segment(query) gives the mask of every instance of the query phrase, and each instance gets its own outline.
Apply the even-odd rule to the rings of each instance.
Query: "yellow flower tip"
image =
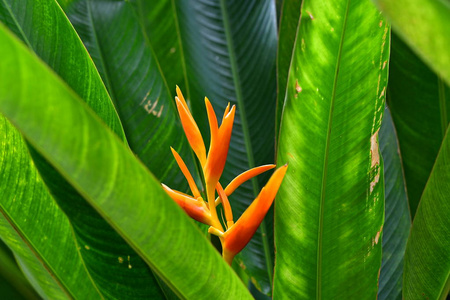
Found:
[[[207,114],[211,132],[211,140],[217,138],[218,126],[217,118],[213,108],[212,105],[207,97],[205,97],[205,105],[207,110]]]
[[[179,99],[183,104],[186,108],[188,107],[184,97],[179,87],[178,86],[177,84],[176,88],[176,92]]]
[[[231,259],[246,246],[256,231],[270,207],[285,175],[287,168],[286,164],[275,171],[264,188],[263,188],[258,196],[242,215],[237,222],[226,231],[223,236],[224,241],[223,244],[223,256],[227,261]]]
[[[230,104],[229,102],[224,112],[222,120],[228,115],[230,108]]]
[[[169,196],[192,218],[198,221],[208,225],[212,226],[213,222],[210,212],[203,201],[198,201],[194,198],[181,192],[173,190],[167,186],[163,184],[161,184],[164,189]]]

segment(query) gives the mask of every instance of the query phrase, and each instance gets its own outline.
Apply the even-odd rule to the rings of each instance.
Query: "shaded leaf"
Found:
[[[234,177],[252,167],[274,162],[274,134],[276,83],[275,70],[277,38],[275,2],[271,1],[191,1],[175,1],[176,10],[187,71],[191,105],[193,113],[206,140],[208,128],[204,100],[205,95],[211,100],[217,115],[221,116],[229,101],[237,106],[235,121],[227,162],[221,181],[226,186]],[[256,286],[265,293],[270,293],[273,269],[272,215],[270,211],[264,222],[249,244],[237,258]],[[254,199],[270,174],[243,184],[230,198],[233,214],[236,220]]]
[[[404,299],[446,299],[450,289],[450,217],[450,204],[448,196],[450,193],[450,135],[448,129],[441,148],[419,204],[408,241],[405,256],[405,262],[403,282],[403,295]]]
[[[393,33],[388,93],[387,99],[398,134],[399,143],[402,156],[411,215],[414,217],[421,196],[433,166],[448,124],[450,120],[450,90],[441,79],[426,66],[397,36]]]
[[[450,57],[447,50],[450,49],[450,4],[447,0],[428,0],[424,1],[416,0],[411,1],[407,0],[373,0],[390,21],[395,31],[403,41],[407,43],[416,54],[448,84],[450,85]]]
[[[322,2],[303,0],[300,27],[296,37],[295,50],[289,74],[286,100],[283,111],[280,129],[277,164],[289,163],[289,169],[275,201],[275,239],[276,255],[274,286],[274,299],[374,299],[377,294],[378,276],[381,265],[381,235],[384,213],[383,165],[378,146],[378,133],[384,108],[385,92],[387,81],[387,62],[389,55],[389,27],[370,1],[330,1]]]
[[[404,261],[404,255],[407,241],[411,225],[411,218],[409,212],[408,201],[406,192],[401,159],[397,138],[390,112],[386,108],[379,136],[380,146],[384,164],[385,186],[385,222],[383,228],[382,245],[383,255],[381,271],[379,280],[378,299],[402,299],[402,280]]]

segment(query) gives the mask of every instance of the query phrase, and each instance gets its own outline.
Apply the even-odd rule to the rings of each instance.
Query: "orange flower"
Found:
[[[197,125],[190,112],[186,102],[178,86],[177,88],[176,104],[185,133],[190,145],[200,162],[206,185],[206,199],[208,204],[203,200],[192,176],[179,154],[171,147],[172,152],[182,172],[187,180],[193,196],[188,195],[171,189],[163,184],[162,185],[167,194],[182,207],[189,216],[198,221],[211,226],[207,231],[220,237],[223,250],[223,257],[230,265],[235,255],[243,249],[256,231],[271,205],[286,172],[287,165],[276,170],[258,196],[235,224],[233,218],[232,210],[228,198],[242,183],[266,171],[275,167],[275,165],[267,165],[254,168],[241,174],[231,181],[224,190],[219,182],[226,162],[235,114],[235,106],[228,105],[219,128],[215,113],[209,100],[205,97],[205,103],[207,111],[211,135],[210,147],[207,156],[203,139]],[[219,203],[223,206],[226,222],[224,230],[217,214],[216,207]],[[219,196],[216,200],[216,190]]]

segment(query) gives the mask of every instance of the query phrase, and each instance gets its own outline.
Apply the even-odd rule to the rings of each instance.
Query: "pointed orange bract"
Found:
[[[175,97],[177,107],[183,128],[189,143],[194,152],[203,166],[206,161],[206,150],[202,136],[198,127],[190,112],[186,102],[178,87],[177,86],[177,91],[178,97]]]
[[[211,141],[207,159],[204,169],[206,185],[214,187],[218,181],[222,174],[225,164],[228,152],[231,136],[235,113],[235,106],[233,105],[230,111],[223,118],[220,128],[217,128],[217,120],[213,109],[208,99],[206,97],[205,101],[207,108],[208,115],[211,131]]]
[[[284,165],[275,171],[264,188],[263,188],[258,196],[246,210],[235,224],[223,234],[224,241],[222,245],[223,247],[223,258],[230,264],[236,254],[240,252],[245,247],[252,237],[261,223],[270,207],[274,199],[283,179],[287,169],[287,165]]]
[[[211,218],[211,214],[206,206],[204,201],[199,201],[186,194],[173,190],[166,186],[167,185],[162,184],[162,186],[166,192],[191,218],[208,225],[212,226],[214,222]]]
[[[196,184],[193,178],[184,162],[178,153],[171,147],[170,148],[175,158],[177,163],[186,179],[187,179],[189,186],[193,194],[194,198],[198,199],[201,196]]]

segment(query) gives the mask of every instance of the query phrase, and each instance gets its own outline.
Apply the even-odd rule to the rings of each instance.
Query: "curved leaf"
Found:
[[[450,90],[441,79],[426,66],[394,33],[392,39],[391,64],[387,99],[397,131],[404,169],[411,214],[414,217],[420,199],[434,163],[445,132],[450,119]]]
[[[31,146],[30,152],[41,175],[54,198],[67,215],[72,223],[78,242],[81,246],[81,252],[87,268],[104,295],[117,298],[124,294],[139,296],[162,297],[161,291],[153,275],[148,267],[131,248],[83,198]],[[2,14],[7,22],[33,50],[53,68],[69,86],[83,98],[91,107],[121,138],[125,139],[121,125],[110,98],[92,61],[78,36],[68,20],[56,2],[51,0],[35,1],[23,1],[9,3],[3,1]],[[127,269],[127,259],[133,261],[134,269]],[[33,14],[32,22],[28,22],[27,14]],[[124,263],[119,263],[118,257],[125,256]],[[54,59],[60,55],[65,59]]]
[[[389,54],[389,27],[370,1],[315,1],[303,0],[300,27],[296,38],[295,51],[289,74],[287,94],[284,106],[280,130],[277,160],[279,164],[289,162],[289,168],[275,203],[275,239],[276,255],[274,286],[274,299],[374,299],[377,294],[378,276],[381,263],[381,239],[384,210],[383,166],[378,147],[378,133],[384,108],[385,92],[387,81],[387,62]]]
[[[419,204],[408,241],[405,256],[405,262],[403,282],[403,299],[438,299],[442,300],[446,299],[450,289],[450,217],[450,202],[448,201],[450,193],[450,135],[448,129],[447,133],[443,141],[441,148]]]
[[[254,166],[272,163],[274,159],[274,132],[276,88],[275,65],[277,40],[275,3],[271,1],[222,1],[208,0],[204,1],[191,0],[187,1],[175,1],[176,10],[187,71],[192,111],[205,137],[209,135],[205,131],[208,126],[203,98],[207,96],[212,102],[217,114],[221,115],[228,103],[237,105],[235,120],[227,162],[222,178],[222,184],[226,185],[236,176]],[[271,211],[251,241],[238,258],[240,264],[246,271],[257,287],[266,293],[270,293],[273,269],[272,214]],[[259,181],[255,179],[244,184],[229,198],[236,220],[255,198],[268,177],[262,175]]]
[[[440,76],[450,86],[450,57],[447,50],[450,49],[450,3],[445,0],[372,0],[377,4],[380,9],[390,20],[395,31],[413,50],[416,54]]]
[[[285,99],[289,70],[294,49],[295,37],[296,39],[299,24],[301,7],[302,0],[284,0],[281,5],[279,28],[279,36],[277,56],[277,98],[275,134],[278,135],[281,118],[281,115]]]
[[[400,153],[396,134],[390,113],[386,108],[379,136],[381,154],[383,158],[385,181],[385,222],[383,228],[382,247],[383,255],[381,271],[379,280],[378,299],[402,299],[402,280],[404,261],[404,254],[411,224],[411,218],[410,216]]]
[[[31,49],[59,75],[110,127],[120,138],[125,139],[121,123],[104,85],[90,57],[72,26],[55,0],[0,0],[0,20],[11,30]]]
[[[143,31],[142,25],[130,1],[102,1],[80,0],[75,2],[67,9],[67,13],[75,28],[81,37],[97,66],[115,103],[131,149],[159,180],[179,190],[187,190],[188,186],[185,179],[172,156],[170,147],[174,147],[193,170],[193,157],[177,116],[175,104],[169,92],[156,59],[149,46]]]
[[[175,96],[175,87],[177,84],[186,96],[190,95],[189,88],[187,81],[186,65],[181,40],[178,19],[173,0],[162,0],[154,1],[136,0],[136,12],[140,17],[144,26],[146,34],[157,59],[161,67],[162,72],[167,82],[170,91],[173,97]]]
[[[31,283],[41,296],[47,299],[65,299],[69,298],[86,299],[101,298],[86,271],[74,240],[72,230],[66,217],[59,208],[49,194],[39,176],[30,158],[26,145],[18,131],[0,114],[0,141],[0,188],[2,195],[0,202],[0,237],[14,252]],[[3,83],[6,74],[1,74],[0,78]]]
[[[182,297],[189,299],[246,299],[250,296],[246,288],[180,208],[165,194],[158,182],[136,158],[134,154],[111,132],[79,98],[44,65],[33,56],[14,38],[0,26],[0,39],[2,43],[0,54],[3,60],[0,69],[0,109],[21,131],[28,140],[88,201],[120,234],[161,277],[172,288]],[[134,268],[133,261],[126,261],[123,273]],[[113,263],[121,264],[118,256]],[[17,65],[26,67],[12,68]]]

